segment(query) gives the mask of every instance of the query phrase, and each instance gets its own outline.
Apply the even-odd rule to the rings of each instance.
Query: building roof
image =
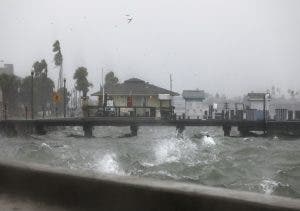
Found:
[[[185,100],[188,99],[201,100],[205,99],[205,92],[202,90],[183,90],[182,96]]]
[[[156,86],[137,78],[130,78],[122,83],[114,85],[106,85],[104,91],[109,95],[122,95],[129,96],[127,95],[135,96],[133,95],[149,96],[161,94],[169,94],[173,96],[178,96],[179,94],[163,88]],[[92,96],[101,96],[103,92],[102,87],[100,91],[100,92],[93,93]]]

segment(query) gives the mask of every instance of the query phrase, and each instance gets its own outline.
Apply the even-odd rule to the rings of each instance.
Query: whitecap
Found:
[[[157,145],[155,146],[154,151],[156,162],[154,163],[158,164],[176,162],[182,162],[187,163],[194,162],[194,160],[192,156],[196,154],[197,145],[188,139],[186,139],[168,138],[170,139],[164,139],[159,141]]]
[[[48,144],[44,143],[43,142],[40,146],[41,148],[48,149],[52,150],[52,149]]]
[[[203,144],[208,146],[212,146],[216,145],[216,144],[213,138],[209,136],[205,135],[203,138]]]
[[[100,159],[96,162],[95,166],[97,170],[103,173],[112,174],[121,175],[125,175],[125,173],[120,166],[117,160],[117,156],[113,153],[107,153]]]
[[[279,182],[277,182],[271,179],[265,179],[260,183],[260,187],[261,185],[263,192],[264,190],[264,193],[269,195],[273,193],[278,186],[279,184]]]

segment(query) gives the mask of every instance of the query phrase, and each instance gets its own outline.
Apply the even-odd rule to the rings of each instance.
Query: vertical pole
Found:
[[[64,82],[63,86],[64,92],[63,102],[64,110],[64,117],[66,117],[66,80],[64,77],[64,81],[62,82]]]
[[[103,67],[102,70],[102,106],[104,109],[104,92],[105,94],[104,87],[104,80],[103,71]]]
[[[172,91],[172,74],[170,74],[170,91]]]
[[[185,98],[185,111],[184,115],[185,113],[184,118],[185,119],[187,109],[186,108],[187,104],[186,106],[187,103]]]
[[[34,84],[34,79],[33,77],[34,73],[32,70],[31,75],[31,119],[34,119],[34,90],[33,92],[34,88],[33,82]]]
[[[28,109],[26,105],[25,107],[25,118],[27,121],[28,117]]]
[[[264,128],[264,135],[266,132],[266,95],[264,92],[264,96],[263,109],[263,114]]]
[[[4,107],[4,119],[7,120],[7,104],[5,102]]]

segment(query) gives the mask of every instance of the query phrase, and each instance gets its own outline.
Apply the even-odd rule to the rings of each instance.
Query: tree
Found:
[[[107,73],[105,77],[105,86],[115,85],[118,84],[119,80],[116,76],[115,76],[113,71],[111,71]]]
[[[83,97],[86,97],[89,90],[89,86],[90,88],[92,85],[87,79],[88,73],[87,68],[83,67],[78,67],[80,68],[77,68],[74,74],[73,79],[75,79],[76,80],[75,89],[83,93]]]
[[[33,65],[33,70],[36,77],[44,76],[47,77],[48,71],[47,64],[45,60],[44,59],[40,61],[42,62],[36,61]]]
[[[40,62],[36,61],[33,65],[34,78],[33,81],[34,109],[36,111],[49,110],[52,104],[52,98],[54,86],[54,82],[49,78],[47,76],[48,71],[47,68],[47,64],[45,60],[41,60]],[[22,103],[26,106],[31,106],[31,92],[32,80],[31,76],[27,76],[22,80],[20,93],[21,95],[21,99]]]
[[[13,114],[17,114],[18,106],[19,94],[21,82],[19,78],[14,75],[2,74],[0,76],[0,88],[2,92],[2,97],[3,103],[7,105],[8,112],[12,115]]]
[[[58,89],[63,87],[63,74],[62,70],[63,58],[61,51],[60,42],[57,40],[56,40],[53,45],[53,52],[55,53],[54,58],[54,62],[57,67],[58,65],[60,69],[59,70],[58,87],[57,87]]]
[[[293,90],[289,89],[287,91],[291,98],[294,99],[295,99],[296,95],[300,94],[299,93]]]

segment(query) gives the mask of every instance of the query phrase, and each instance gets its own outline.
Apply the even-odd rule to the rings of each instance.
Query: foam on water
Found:
[[[300,162],[299,137],[293,141],[284,141],[289,139],[281,137],[279,142],[276,138],[253,137],[245,138],[223,137],[222,131],[218,128],[214,128],[205,132],[198,128],[186,128],[182,138],[176,138],[175,129],[170,127],[141,127],[138,136],[132,137],[116,138],[121,134],[128,132],[128,127],[119,128],[95,127],[95,138],[86,139],[81,136],[69,136],[69,134],[82,134],[74,128],[62,130],[49,131],[48,135],[23,138],[11,138],[0,136],[0,157],[7,159],[18,160],[49,165],[55,167],[69,168],[80,171],[94,171],[106,174],[144,176],[159,179],[177,180],[220,187],[227,187],[239,190],[254,191],[269,194],[300,198],[299,169]]]
[[[260,187],[261,185],[263,192],[264,190],[264,193],[269,195],[273,193],[278,186],[279,184],[279,182],[277,182],[271,179],[265,179],[260,183]]]
[[[96,170],[103,173],[121,175],[125,175],[125,173],[120,166],[117,160],[117,158],[116,154],[112,153],[107,153],[100,159],[96,162],[95,166]]]
[[[186,139],[176,138],[167,138],[165,139],[159,140],[158,144],[154,147],[154,152],[156,160],[156,164],[170,163],[175,162],[183,162],[187,163],[192,161],[192,156],[196,154],[197,147],[198,146],[189,139],[185,138]]]
[[[40,146],[41,148],[46,149],[52,150],[52,148],[46,143],[42,143]]]
[[[213,138],[209,136],[205,135],[204,137],[203,135],[203,145],[209,146],[213,146],[216,145],[216,144]]]

